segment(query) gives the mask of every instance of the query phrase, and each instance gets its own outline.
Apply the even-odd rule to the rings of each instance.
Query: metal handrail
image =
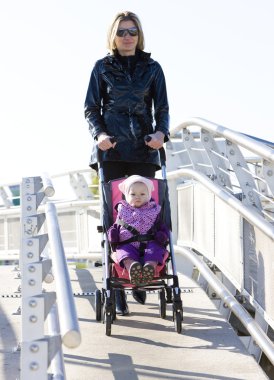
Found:
[[[61,322],[60,326],[62,339],[64,345],[71,348],[79,346],[81,341],[81,337],[73,295],[65,254],[58,222],[56,208],[54,204],[50,202],[46,204],[46,214],[48,229],[49,240],[53,251],[51,257],[53,265],[53,268],[55,275],[57,299],[59,307],[58,308]]]
[[[207,176],[203,174],[192,169],[182,169],[178,169],[178,170],[167,173],[168,180],[173,180],[185,176],[193,178],[197,180],[217,196],[236,210],[249,222],[254,226],[255,226],[268,236],[272,240],[274,241],[274,227],[263,218],[260,214],[256,213],[251,209],[246,206],[236,198],[225,190],[221,188],[210,180]]]
[[[216,239],[211,246],[211,237],[198,236],[200,224],[195,228],[195,217],[198,211],[194,204],[192,226],[192,230],[181,234],[182,240],[178,240],[179,248],[175,247],[175,251],[180,252],[194,264],[208,283],[243,324],[249,332],[254,341],[254,345],[249,345],[247,349],[259,359],[261,349],[274,365],[274,346],[263,330],[267,325],[273,327],[273,319],[267,315],[272,312],[268,307],[264,310],[256,293],[245,290],[246,280],[238,277],[247,275],[249,262],[245,262],[245,250],[258,249],[261,255],[268,255],[267,246],[272,247],[274,240],[273,210],[274,178],[274,144],[224,127],[201,118],[191,118],[171,130],[171,137],[176,138],[176,152],[172,152],[172,156],[176,156],[177,170],[168,173],[168,180],[172,180],[175,185],[185,181],[186,177],[208,189],[214,198],[220,199],[238,214],[238,217],[243,219],[263,234],[258,233],[258,247],[248,235],[248,226],[245,230],[245,223],[241,224],[244,239],[249,237],[252,248],[244,241],[239,252],[232,252],[232,260],[226,259],[219,248],[220,241]],[[228,280],[244,297],[248,299],[258,313],[253,317],[243,308],[216,277],[208,267],[196,254],[197,248],[200,254],[217,266]],[[233,265],[236,255],[242,268],[237,268],[240,272],[233,272],[232,268],[228,267],[228,263]],[[216,217],[220,208],[217,208],[217,212],[214,216],[213,234],[220,231],[216,227]],[[187,210],[184,216],[186,221],[189,215]],[[267,296],[271,298],[271,292],[268,288]],[[196,194],[194,191],[192,199],[194,203]],[[200,199],[198,191],[198,208]],[[182,146],[178,143],[181,137]],[[247,158],[247,154],[251,154],[252,157]],[[271,281],[268,277],[265,282]],[[209,244],[201,246],[204,242]],[[206,214],[201,212],[202,217]],[[261,247],[265,243],[264,249]],[[255,229],[255,238],[257,234]]]
[[[56,208],[53,203],[45,203],[45,213],[37,212],[46,195],[53,196],[55,191],[50,178],[45,174],[40,177],[23,178],[21,189],[21,245],[20,264],[22,284],[22,330],[21,377],[25,379],[44,377],[46,369],[50,363],[54,378],[65,378],[65,372],[62,349],[62,343],[67,347],[72,348],[80,346],[81,338],[71,284],[58,221]],[[52,282],[51,267],[55,275],[55,292],[44,292],[42,298],[42,282]],[[47,222],[48,234],[41,234],[40,230],[46,220]],[[47,316],[49,336],[45,337],[44,322]],[[48,250],[44,250],[49,238],[51,245],[51,258],[48,254]]]
[[[41,177],[43,185],[45,195],[49,197],[51,197],[55,194],[55,190],[51,179],[48,174],[49,173],[43,172],[45,173],[42,173]]]
[[[198,258],[196,254],[186,247],[174,246],[174,250],[178,253],[183,255],[189,260],[198,268],[202,275],[207,281],[214,290],[224,302],[238,318],[243,324],[249,332],[252,337],[256,343],[262,350],[274,366],[274,346],[272,342],[264,332],[258,324],[242,306],[238,302],[235,298],[229,291],[208,267],[205,263]]]
[[[62,346],[61,347],[61,344],[59,349],[51,361],[51,365],[52,371],[54,375],[54,379],[58,379],[62,380],[66,378],[66,375],[64,361]],[[49,332],[51,336],[60,336],[60,330],[59,315],[57,306],[53,305],[49,313],[48,318],[48,326]]]
[[[85,173],[96,174],[96,172],[92,169],[84,168],[86,169],[76,169],[63,172],[51,175],[51,178],[57,178],[70,175],[70,174]]]
[[[198,126],[207,130],[219,136],[221,136],[242,147],[252,151],[267,160],[274,162],[274,150],[261,142],[254,139],[243,134],[224,127],[215,123],[206,120],[201,118],[192,118],[171,129],[170,134],[172,138],[180,131],[191,126]]]

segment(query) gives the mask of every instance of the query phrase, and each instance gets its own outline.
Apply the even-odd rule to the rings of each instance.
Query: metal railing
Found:
[[[229,192],[234,193],[241,191],[243,203],[256,207],[260,211],[264,213],[274,222],[273,216],[265,210],[274,208],[273,196],[274,192],[274,150],[265,144],[261,143],[250,137],[221,126],[199,118],[194,118],[181,124],[171,131],[171,136],[178,136],[179,132],[181,133],[181,140],[184,148],[172,153],[173,156],[179,155],[183,164],[179,167],[189,167],[205,174]],[[200,128],[200,139],[194,139],[190,130],[190,127]],[[249,153],[252,157],[247,157]],[[256,155],[256,159],[254,161],[254,155]]]
[[[261,214],[255,213],[253,209],[250,208],[245,205],[238,199],[222,188],[210,180],[203,174],[191,169],[178,169],[177,171],[169,172],[168,175],[168,179],[171,180],[189,177],[196,180],[214,194],[234,209],[238,211],[240,215],[244,218],[251,224],[259,229],[274,242],[274,230],[273,225],[268,222]]]
[[[245,309],[235,298],[234,296],[215,275],[213,275],[211,270],[192,250],[184,248],[185,247],[175,246],[175,252],[179,253],[184,256],[187,260],[191,261],[199,270],[212,288],[216,291],[217,295],[221,298],[224,303],[225,307],[229,307],[233,312],[239,319],[243,324],[252,337],[253,341],[254,348],[260,347],[261,351],[263,351],[269,359],[273,366],[274,364],[274,345],[273,343],[263,330],[259,324]]]
[[[77,169],[55,174],[51,176],[51,180],[54,180],[54,194],[51,196],[56,200],[66,200],[64,199],[87,200],[98,199],[99,197],[98,183],[96,173],[94,170],[88,168],[86,169]],[[17,208],[14,206],[20,206],[20,182],[4,183],[0,185],[0,212],[3,207],[6,209]]]
[[[93,259],[100,254],[100,242],[94,244],[89,237],[89,231],[96,233],[99,216],[98,182],[91,169],[77,170],[52,175],[51,179],[54,185],[54,194],[50,197],[55,203],[57,209],[59,222],[67,259]],[[2,206],[0,203],[0,262],[11,261],[15,261],[19,259],[20,247],[20,199],[11,198],[11,194],[9,190],[12,186],[17,189],[20,184],[18,183],[3,184],[0,189],[6,189],[6,198],[0,190],[0,200],[2,200]],[[87,228],[80,231],[79,224],[87,224]],[[40,211],[44,213],[45,204],[40,204]],[[47,232],[45,223],[41,228],[42,231]],[[12,204],[16,201],[17,205]]]
[[[55,205],[47,202],[47,196],[54,195],[54,189],[48,176],[23,178],[21,189],[21,215],[22,235],[20,259],[22,303],[21,307],[22,313],[21,346],[21,380],[47,379],[50,375],[54,378],[62,379],[66,378],[64,367],[62,351],[62,344],[68,347],[75,347],[79,346],[81,339],[73,296],[57,216]],[[56,283],[56,291],[45,291],[41,286],[47,282],[53,282],[53,277]],[[46,201],[46,213],[39,213],[38,209],[43,200]],[[49,230],[47,234],[38,234],[45,221]],[[46,318],[48,322],[48,336],[45,335],[45,322]],[[47,246],[48,240],[51,248],[51,255],[48,254]],[[48,374],[48,366],[51,365],[52,374]],[[52,267],[54,277],[51,272]]]
[[[177,165],[167,174],[172,197],[173,217],[178,219],[178,232],[177,250],[194,263],[198,256],[198,269],[203,271],[204,261],[212,268],[205,275],[210,277],[209,285],[214,287],[214,292],[221,296],[216,281],[215,273],[221,272],[222,278],[233,291],[234,297],[250,304],[254,312],[254,319],[260,328],[259,336],[250,326],[250,320],[244,317],[243,321],[252,338],[247,343],[248,349],[259,361],[263,350],[273,364],[273,344],[267,336],[269,330],[274,328],[274,312],[273,295],[274,281],[271,269],[274,264],[274,231],[273,218],[274,204],[273,200],[274,188],[274,150],[268,144],[221,126],[199,118],[193,118],[183,123],[171,131],[173,149],[171,151],[171,157]],[[239,306],[235,299],[231,304],[220,303],[220,308],[230,307],[235,314],[233,303],[237,303],[236,314]]]

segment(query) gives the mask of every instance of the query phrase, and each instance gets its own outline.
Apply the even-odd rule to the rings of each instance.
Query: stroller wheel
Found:
[[[161,289],[159,292],[159,309],[160,317],[163,319],[167,318],[166,317],[166,304],[165,289]]]
[[[172,293],[172,289],[171,287],[167,287],[166,290],[167,297],[166,300],[167,303],[172,303],[173,301],[172,302],[173,297]]]
[[[96,319],[97,321],[101,321],[102,317],[102,294],[100,290],[98,289],[96,289],[95,294],[95,303]]]
[[[173,315],[175,331],[180,334],[182,331],[182,314],[180,310],[178,311],[179,310],[175,310],[173,311]]]
[[[115,297],[114,292],[112,289],[108,298],[105,293],[104,312],[104,321],[106,328],[106,335],[109,336],[111,335],[111,326],[116,317],[115,306]]]
[[[111,314],[112,313],[106,313],[105,316],[105,321],[106,331],[106,335],[109,336],[111,335],[111,330],[112,318],[113,318]]]
[[[111,294],[112,302],[112,322],[116,320],[116,301],[115,292],[113,289]]]
[[[181,298],[181,293],[180,288],[174,288],[173,291],[173,318],[175,327],[175,331],[178,333],[181,333],[182,329],[183,311],[183,304]]]

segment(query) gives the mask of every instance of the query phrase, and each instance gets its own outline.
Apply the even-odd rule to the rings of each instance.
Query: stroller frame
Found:
[[[161,318],[166,319],[166,310],[167,304],[172,304],[174,326],[176,333],[181,333],[182,329],[183,311],[183,303],[181,299],[181,288],[180,290],[176,266],[171,228],[171,218],[170,213],[169,196],[165,201],[167,202],[169,215],[169,222],[170,226],[169,231],[168,256],[165,262],[164,268],[166,273],[155,279],[150,284],[132,285],[128,279],[111,276],[113,263],[111,256],[111,246],[107,237],[107,229],[104,217],[104,206],[106,201],[104,189],[105,183],[102,165],[101,152],[98,148],[98,172],[100,184],[101,214],[100,212],[100,225],[96,228],[102,235],[101,245],[102,247],[102,256],[103,278],[102,291],[96,288],[95,295],[95,300],[96,320],[105,323],[106,328],[105,332],[107,336],[111,336],[111,327],[116,318],[115,290],[118,289],[130,290],[135,289],[147,291],[158,291],[159,295],[159,313]],[[159,150],[161,163],[162,179],[166,185],[166,191],[168,195],[168,189],[166,175],[166,157],[164,147]]]

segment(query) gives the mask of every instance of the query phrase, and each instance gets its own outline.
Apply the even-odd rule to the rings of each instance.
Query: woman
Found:
[[[85,117],[88,122],[90,132],[93,138],[93,150],[90,163],[91,168],[97,168],[97,159],[96,146],[103,151],[102,158],[102,164],[105,181],[135,174],[148,177],[154,177],[156,171],[161,168],[157,150],[163,146],[164,142],[168,140],[169,130],[169,110],[165,80],[161,66],[151,58],[149,53],[144,52],[144,36],[140,20],[136,14],[126,11],[117,14],[109,30],[108,37],[108,48],[110,52],[107,56],[97,61],[92,71],[85,103]],[[119,300],[117,304],[117,313],[126,315],[128,311],[124,294],[116,292],[117,299],[123,298],[123,306],[119,307]],[[138,301],[144,304],[145,294],[133,294]],[[146,135],[150,135],[150,141],[145,141]],[[112,137],[116,138],[114,143]]]

